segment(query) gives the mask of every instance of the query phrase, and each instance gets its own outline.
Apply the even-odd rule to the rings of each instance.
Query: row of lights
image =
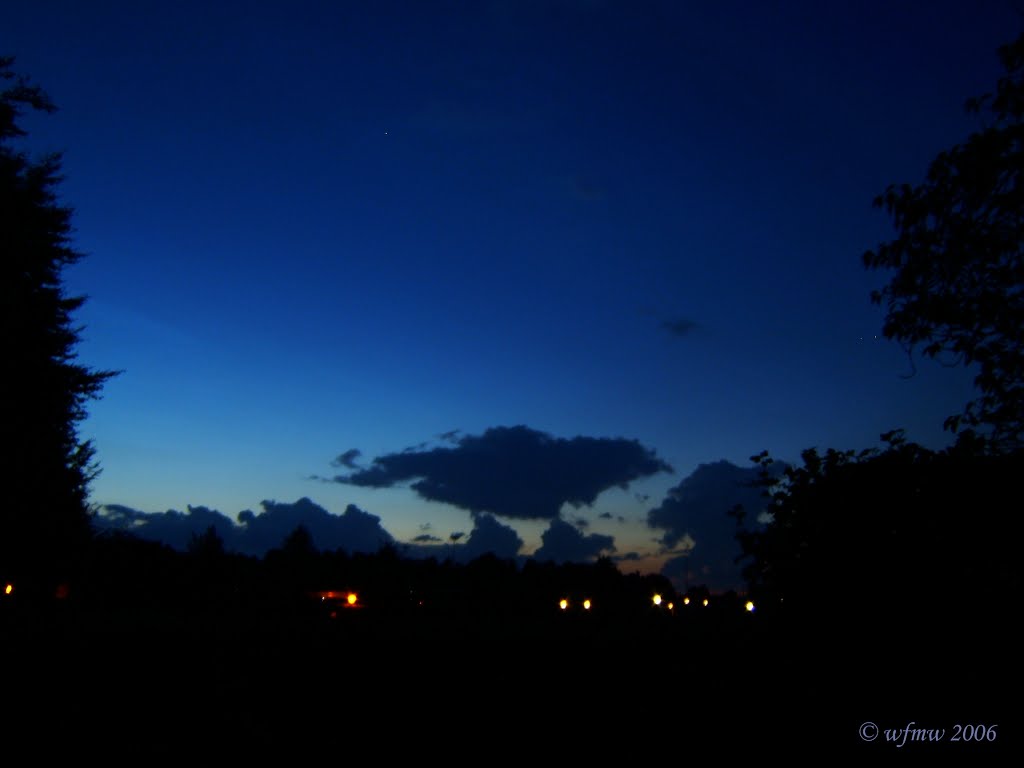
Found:
[[[559,602],[559,608],[564,611],[568,609],[570,604],[568,599],[562,598]],[[590,610],[592,606],[591,600],[587,599],[582,601],[582,606],[584,610]]]
[[[353,592],[349,592],[346,596],[345,601],[349,606],[354,606],[358,600],[357,594]],[[570,604],[568,598],[562,598],[559,602],[559,606],[562,611],[567,610]],[[652,596],[652,601],[655,606],[660,606],[663,601],[663,597],[657,593]],[[752,612],[756,609],[753,601],[748,600],[744,605],[746,612]],[[589,611],[592,606],[591,600],[585,599],[582,603],[583,609]],[[4,589],[4,594],[9,595],[13,592],[13,584],[7,583]],[[335,593],[329,592],[321,596],[321,600],[324,601],[328,598],[335,598]],[[685,596],[683,599],[683,605],[689,605],[690,601],[689,596]],[[706,608],[709,604],[709,598],[704,598],[701,603]],[[670,611],[674,609],[674,602],[668,602],[667,607]]]
[[[652,601],[655,606],[660,606],[663,601],[662,595],[655,593],[652,598]],[[744,607],[747,612],[752,612],[756,609],[753,601],[747,600]],[[684,605],[689,605],[691,601],[689,596],[685,596],[682,601]],[[705,597],[702,601],[702,606],[706,608],[709,604],[709,599]],[[674,603],[670,602],[666,606],[670,610],[674,610]]]
[[[660,606],[664,603],[662,595],[656,593],[652,597],[653,606]],[[564,611],[570,607],[570,602],[566,597],[559,600],[559,608]],[[752,612],[756,609],[753,601],[747,600],[744,607],[747,612]],[[592,604],[589,599],[585,599],[582,603],[583,610],[590,610]],[[689,596],[685,596],[682,601],[684,605],[689,605],[691,601]],[[703,608],[709,606],[709,598],[703,598],[702,603]],[[674,610],[674,602],[668,602],[666,605],[669,611]]]

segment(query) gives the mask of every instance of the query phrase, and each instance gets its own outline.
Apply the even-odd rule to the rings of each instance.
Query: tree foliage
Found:
[[[922,185],[891,185],[874,203],[891,214],[898,236],[863,255],[866,268],[896,271],[888,285],[872,294],[873,301],[888,308],[883,331],[887,338],[899,340],[909,352],[918,347],[924,356],[976,367],[977,399],[946,420],[946,427],[954,431],[966,429],[984,436],[995,450],[1020,447],[1024,420],[1024,209],[1024,36],[998,50],[1005,70],[994,93],[967,101],[967,110],[982,117],[983,127],[969,136],[965,142],[939,154],[931,164]]]
[[[80,331],[72,317],[86,299],[66,294],[61,277],[64,269],[82,257],[71,245],[71,210],[57,201],[61,156],[53,154],[34,160],[14,144],[25,133],[17,121],[25,110],[55,111],[45,93],[12,72],[12,58],[0,58],[0,109],[0,243],[3,277],[0,281],[0,319],[3,329],[3,352],[6,374],[2,377],[5,438],[10,450],[4,466],[5,503],[0,509],[0,569],[40,580],[66,578],[68,569],[90,533],[87,505],[87,485],[96,473],[92,443],[79,439],[78,428],[89,400],[95,398],[112,372],[93,371],[75,360]]]
[[[1023,585],[1018,546],[1023,526],[1010,501],[1019,497],[1018,484],[1024,458],[1022,453],[985,454],[964,443],[938,453],[909,442],[898,431],[884,434],[885,449],[803,451],[803,465],[787,467],[783,476],[766,471],[773,460],[765,453],[752,458],[761,467],[772,520],[763,530],[738,535],[748,562],[744,572],[753,591],[774,605],[782,598],[792,615],[816,619],[841,606],[841,615],[859,620],[872,616],[871,626],[915,623],[927,616],[948,616],[971,609],[976,615],[1002,611]]]

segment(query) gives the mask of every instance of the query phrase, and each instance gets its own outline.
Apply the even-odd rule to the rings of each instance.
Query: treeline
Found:
[[[607,557],[592,563],[517,562],[488,553],[465,564],[449,559],[403,557],[396,545],[384,545],[374,554],[316,550],[307,531],[300,526],[279,546],[260,558],[226,551],[214,529],[193,537],[186,552],[124,533],[103,533],[94,537],[74,579],[43,591],[19,583],[5,602],[10,607],[17,599],[26,610],[60,604],[80,610],[150,614],[200,615],[204,613],[257,612],[272,614],[322,613],[321,606],[351,593],[358,598],[352,609],[375,615],[397,615],[412,612],[469,616],[498,615],[537,615],[588,610],[593,615],[623,614],[653,608],[653,595],[661,595],[662,611],[682,600],[668,579],[658,574],[625,574]],[[705,595],[708,590],[697,586],[692,594]]]

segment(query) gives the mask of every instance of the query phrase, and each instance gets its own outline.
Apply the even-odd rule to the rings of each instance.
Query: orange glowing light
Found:
[[[667,608],[668,606],[669,611],[674,610],[674,603],[670,602],[669,602]]]
[[[661,605],[662,601],[662,596],[659,594],[654,594],[652,600],[654,605],[657,606]]]
[[[706,597],[702,602],[703,606],[708,606],[709,602],[709,601]]]
[[[13,585],[9,583],[5,586],[4,594],[8,594],[8,595],[12,593],[13,589]]]
[[[690,598],[688,597],[684,597],[683,602],[684,605],[688,605],[690,601]]]
[[[755,606],[753,602],[748,600],[745,604],[745,608],[748,612],[752,612],[755,610]]]
[[[349,592],[346,599],[347,600],[347,604],[351,606],[355,605],[358,599],[357,594],[353,592]]]
[[[591,607],[591,602],[589,599],[585,599],[583,603],[583,608],[588,611]]]
[[[562,598],[559,602],[559,606],[561,610],[565,610],[567,609],[569,604],[567,599]]]

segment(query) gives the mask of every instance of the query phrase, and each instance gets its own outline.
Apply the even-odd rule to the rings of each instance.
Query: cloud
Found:
[[[268,550],[280,546],[286,537],[300,525],[307,528],[317,549],[375,552],[384,544],[393,542],[393,538],[380,524],[380,518],[350,504],[342,515],[332,514],[306,497],[290,504],[267,501],[261,503],[262,511],[258,513],[247,510],[240,513],[238,524],[220,512],[200,506],[189,506],[187,514],[172,510],[162,513],[150,514],[119,505],[106,505],[93,520],[99,530],[118,530],[132,533],[142,538],[163,542],[179,550],[186,550],[192,534],[202,534],[212,525],[229,551],[261,556]]]
[[[515,559],[524,543],[513,528],[503,524],[491,515],[479,514],[474,517],[474,527],[468,534],[461,532],[453,532],[446,543],[438,537],[422,534],[415,537],[410,544],[403,546],[403,553],[409,557],[418,558],[434,557],[442,560],[451,559],[457,562],[466,563],[490,552],[501,559]]]
[[[664,330],[673,336],[680,338],[687,336],[699,327],[697,323],[691,320],[684,318],[678,318],[673,320],[662,320],[660,326]]]
[[[697,578],[716,590],[741,587],[741,566],[734,561],[742,553],[736,538],[737,520],[727,513],[739,503],[745,508],[744,528],[753,529],[760,525],[757,518],[766,503],[760,487],[755,484],[761,475],[758,467],[741,468],[725,460],[699,465],[695,471],[670,490],[660,505],[648,512],[647,525],[664,532],[658,541],[665,550],[678,556],[665,563],[664,575],[682,580],[689,570],[691,579]],[[777,461],[772,467],[773,472],[782,472],[785,464]]]
[[[361,451],[353,448],[348,450],[341,454],[332,461],[332,466],[339,467],[344,467],[350,469],[359,469],[356,461],[361,455]]]
[[[560,519],[554,519],[541,537],[542,545],[533,555],[534,559],[542,562],[550,560],[557,562],[584,562],[593,560],[601,555],[615,551],[614,540],[612,536],[597,534],[584,535],[574,526]]]
[[[502,524],[491,515],[482,514],[475,517],[475,524],[465,544],[461,545],[460,559],[471,560],[484,554],[491,553],[502,559],[511,559],[515,557],[523,545],[523,541],[513,528]]]
[[[149,540],[159,541],[181,551],[186,551],[193,535],[203,535],[211,525],[228,548],[237,541],[237,527],[233,520],[219,512],[203,506],[188,506],[186,514],[176,510],[168,510],[162,513],[148,514],[122,505],[112,504],[101,508],[93,518],[94,527],[99,530],[128,532]]]
[[[369,468],[334,478],[339,483],[375,488],[389,488],[411,480],[411,489],[424,499],[446,503],[476,513],[488,512],[501,517],[517,519],[556,519],[564,503],[577,507],[592,504],[603,491],[613,487],[626,488],[631,481],[663,471],[671,472],[672,468],[636,440],[581,437],[569,439],[557,438],[524,426],[490,428],[479,436],[465,435],[455,440],[452,447],[410,450],[376,457]]]
[[[598,517],[601,519],[612,519],[612,515],[608,512],[603,512],[605,513],[601,513]]]
[[[738,571],[733,575],[730,570],[721,565],[717,567],[702,560],[694,559],[691,555],[683,554],[668,559],[662,566],[660,573],[671,581],[678,589],[683,590],[693,587],[705,586],[714,591],[721,592],[732,590],[742,590],[744,585]]]
[[[284,538],[299,525],[303,525],[310,533],[317,548],[323,550],[343,549],[352,552],[375,552],[384,544],[394,542],[392,536],[380,526],[380,518],[349,504],[342,515],[331,514],[308,498],[304,497],[293,503],[282,503],[266,500],[261,502],[262,512],[257,514],[247,510],[239,515],[239,521],[244,530],[243,537],[250,552],[262,552],[279,545]]]

